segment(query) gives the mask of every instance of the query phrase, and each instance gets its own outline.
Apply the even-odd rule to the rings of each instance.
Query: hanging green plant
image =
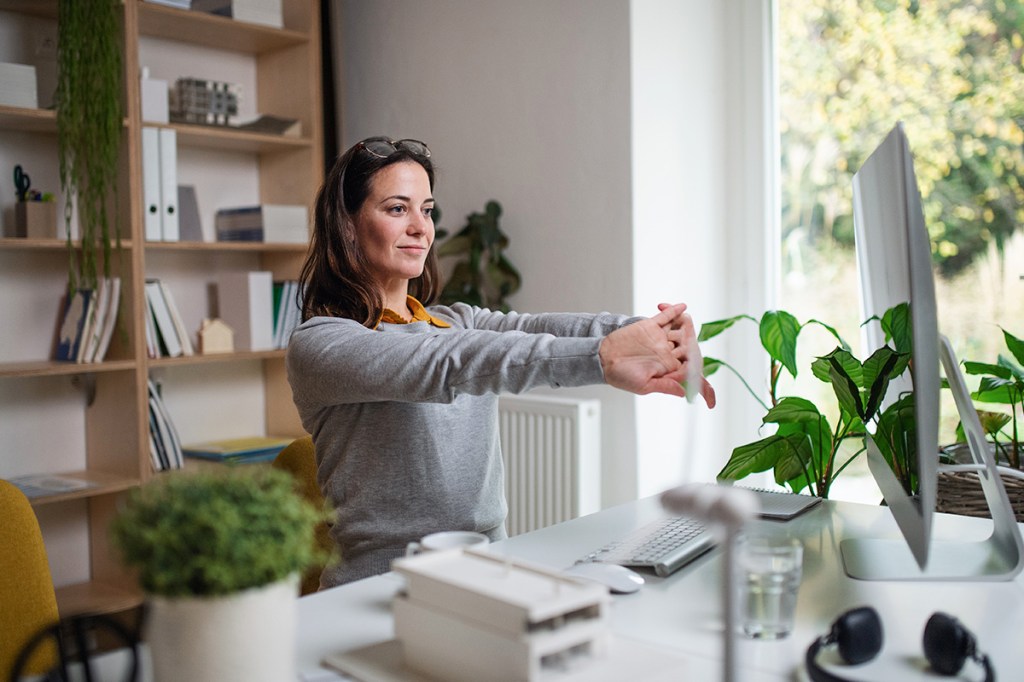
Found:
[[[112,220],[110,214],[111,206],[117,206],[117,178],[123,119],[122,96],[121,3],[117,0],[97,0],[90,2],[75,0],[58,0],[58,77],[56,93],[59,166],[60,180],[65,199],[65,226],[69,255],[69,286],[71,290],[96,287],[101,263],[103,276],[110,276],[112,244],[120,249],[120,221],[115,209]],[[76,203],[78,208],[80,248],[79,257],[71,241],[71,216]]]

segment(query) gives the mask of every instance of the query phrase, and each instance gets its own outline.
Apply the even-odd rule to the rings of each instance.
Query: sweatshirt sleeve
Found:
[[[596,336],[566,337],[516,330],[470,329],[458,328],[440,329],[420,323],[386,331],[371,330],[351,320],[320,317],[307,321],[292,335],[285,360],[295,403],[302,412],[330,405],[382,401],[430,402],[449,403],[459,394],[516,393],[538,387],[580,386],[605,382],[598,354],[601,338]]]
[[[639,317],[630,317],[608,313],[553,313],[525,314],[514,312],[504,313],[459,303],[450,307],[440,306],[431,306],[431,313],[456,320],[466,328],[481,329],[503,332],[508,331],[522,331],[528,333],[542,333],[562,337],[604,337],[619,328],[645,318]]]

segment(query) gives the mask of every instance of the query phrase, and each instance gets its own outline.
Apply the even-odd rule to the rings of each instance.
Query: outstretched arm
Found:
[[[662,304],[658,314],[649,319],[636,322],[613,332],[602,340],[599,353],[606,381],[609,385],[638,394],[661,393],[683,397],[686,393],[683,384],[696,385],[708,406],[715,407],[715,391],[702,375],[702,363],[692,319],[685,312],[686,304]],[[689,374],[699,377],[699,381],[687,381]]]

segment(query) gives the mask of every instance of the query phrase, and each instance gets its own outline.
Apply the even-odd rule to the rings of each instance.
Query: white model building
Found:
[[[479,550],[453,549],[396,560],[392,568],[406,579],[406,590],[393,600],[395,636],[401,643],[406,667],[434,678],[459,682],[479,682],[483,680],[517,680],[536,682],[556,670],[577,670],[583,666],[598,665],[607,648],[609,595],[605,586],[574,579],[550,570]]]

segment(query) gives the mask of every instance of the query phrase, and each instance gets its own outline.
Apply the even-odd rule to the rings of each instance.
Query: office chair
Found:
[[[58,622],[59,616],[54,588],[39,523],[28,500],[17,487],[5,480],[0,480],[0,554],[0,671],[0,679],[8,679],[19,652],[40,629]],[[53,641],[37,648],[24,667],[25,673],[40,674],[52,668],[57,661],[57,651]]]
[[[307,435],[295,440],[281,451],[272,463],[272,467],[288,471],[296,478],[299,493],[319,510],[323,510],[325,502],[319,487],[316,476],[317,470],[314,447],[311,436]],[[320,575],[324,567],[322,563],[308,569],[302,577],[300,588],[300,596],[315,592],[319,589]],[[327,521],[320,521],[315,530],[315,540],[318,550],[325,555],[330,554],[334,548]]]

